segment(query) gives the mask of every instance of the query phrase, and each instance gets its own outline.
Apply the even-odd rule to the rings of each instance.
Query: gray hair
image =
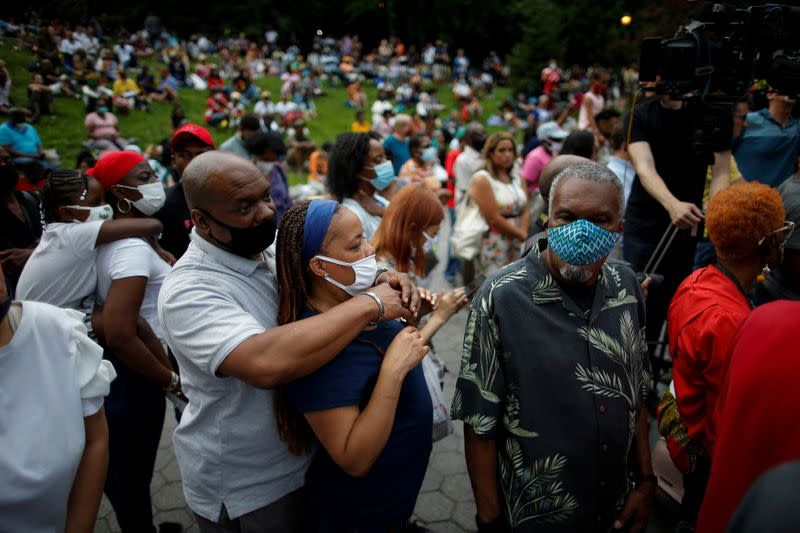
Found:
[[[553,201],[556,195],[557,188],[563,179],[568,178],[573,178],[585,181],[608,184],[612,184],[618,193],[619,203],[619,217],[623,218],[625,209],[624,190],[622,182],[615,173],[605,166],[599,163],[591,161],[587,161],[569,166],[563,170],[554,178],[550,190],[548,210],[552,215],[553,211]]]

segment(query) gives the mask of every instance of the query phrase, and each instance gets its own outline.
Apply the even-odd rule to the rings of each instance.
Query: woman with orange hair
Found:
[[[716,406],[731,343],[739,327],[751,312],[752,306],[749,296],[754,282],[765,266],[774,268],[781,263],[784,242],[793,229],[793,223],[784,223],[784,208],[778,192],[763,184],[752,182],[736,184],[718,193],[709,204],[706,220],[709,235],[718,255],[718,264],[697,270],[680,285],[671,303],[668,313],[668,330],[670,351],[673,361],[673,382],[665,393],[658,410],[660,432],[667,437],[668,448],[675,464],[684,474],[684,494],[681,514],[684,521],[693,523],[701,506],[710,467],[710,454],[714,440],[713,426],[709,423]]]
[[[420,185],[412,184],[403,188],[394,198],[384,214],[382,222],[378,229],[372,242],[380,266],[402,272],[418,279],[421,286],[425,285],[425,264],[425,255],[433,250],[436,245],[439,231],[445,215],[442,205],[434,192]],[[425,326],[420,330],[426,343],[450,317],[464,307],[468,302],[463,287],[446,293],[440,293],[434,310]]]

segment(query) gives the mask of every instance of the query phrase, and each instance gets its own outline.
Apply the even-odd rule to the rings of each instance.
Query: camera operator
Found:
[[[642,103],[635,109],[629,135],[629,151],[636,173],[626,211],[623,244],[623,255],[636,271],[642,272],[669,225],[673,224],[679,228],[656,273],[663,275],[664,279],[660,286],[651,286],[647,302],[647,339],[652,355],[654,343],[658,340],[669,303],[678,286],[691,272],[700,223],[703,219],[701,208],[707,168],[713,162],[713,175],[711,185],[711,197],[729,184],[730,152],[732,117],[720,111],[715,123],[724,130],[714,136],[714,143],[702,142],[695,134],[706,110],[701,110],[698,104],[673,99],[664,95]]]

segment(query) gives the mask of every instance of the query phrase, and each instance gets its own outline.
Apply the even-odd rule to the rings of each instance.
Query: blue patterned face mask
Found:
[[[558,257],[568,264],[580,266],[592,264],[607,256],[615,246],[619,238],[619,234],[602,228],[585,219],[579,219],[568,224],[556,227],[548,228],[547,233],[548,245]]]

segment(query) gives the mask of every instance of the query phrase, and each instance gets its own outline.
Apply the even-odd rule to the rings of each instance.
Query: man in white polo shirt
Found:
[[[404,276],[388,272],[381,275],[373,294],[354,298],[321,315],[280,327],[276,326],[278,299],[277,278],[272,248],[276,227],[269,182],[253,163],[233,154],[213,151],[197,156],[185,169],[182,180],[193,223],[192,243],[162,284],[159,300],[159,314],[168,343],[180,365],[183,388],[189,400],[173,439],[187,503],[197,516],[200,532],[307,532],[307,512],[300,492],[310,457],[292,455],[279,437],[274,413],[272,388],[315,371],[337,355],[370,321],[412,317],[420,305],[415,288]]]

